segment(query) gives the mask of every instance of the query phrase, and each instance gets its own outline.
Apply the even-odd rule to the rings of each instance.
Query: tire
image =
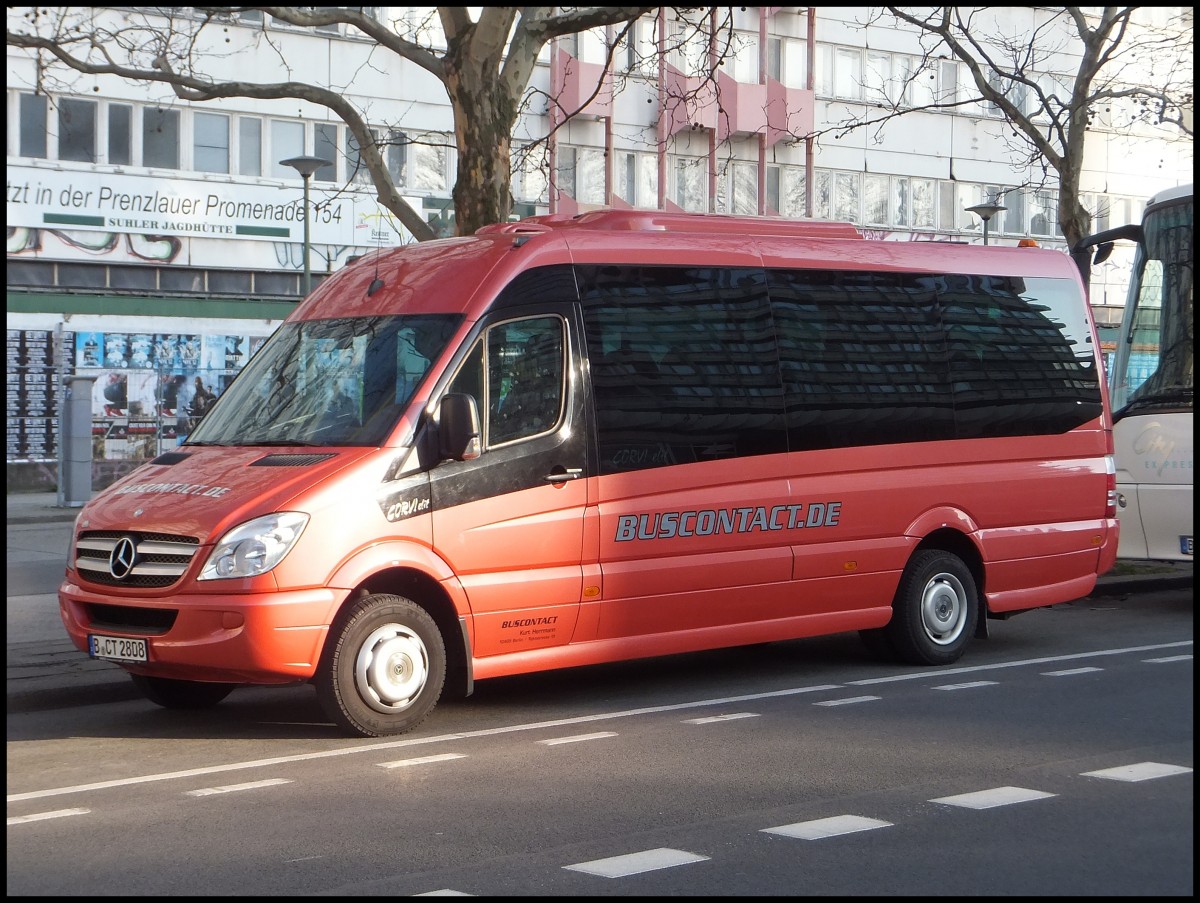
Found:
[[[893,618],[884,629],[887,639],[900,661],[920,665],[943,665],[958,661],[974,634],[979,615],[980,599],[973,575],[964,562],[953,553],[932,549],[918,552],[911,558],[902,575],[893,604]]]
[[[416,727],[434,708],[443,690],[447,670],[445,642],[434,620],[425,610],[409,600],[395,595],[377,594],[366,597],[347,609],[338,619],[328,641],[315,681],[318,698],[327,716],[339,727],[359,736],[376,737],[404,733]]]
[[[153,677],[136,674],[131,674],[131,679],[139,691],[150,701],[165,708],[181,710],[209,708],[216,705],[226,698],[238,685],[227,683],[214,683]]]

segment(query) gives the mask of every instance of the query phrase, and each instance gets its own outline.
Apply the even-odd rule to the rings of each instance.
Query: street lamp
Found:
[[[332,165],[331,161],[313,156],[299,156],[279,161],[280,165],[288,166],[297,170],[303,180],[304,195],[303,246],[304,272],[304,293],[306,297],[311,292],[309,203],[309,183],[312,175],[321,167]]]
[[[983,226],[983,244],[988,245],[988,229],[990,219],[999,213],[1007,209],[1005,206],[995,203],[982,203],[965,209],[975,214],[982,220]]]

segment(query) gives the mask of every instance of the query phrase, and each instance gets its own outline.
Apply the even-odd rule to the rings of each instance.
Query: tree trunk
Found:
[[[446,85],[454,111],[456,144],[458,153],[457,176],[452,193],[456,216],[457,235],[470,235],[482,226],[507,220],[511,207],[511,133],[515,123],[516,100],[506,94],[500,83],[496,67],[488,65],[488,61],[455,60],[448,54],[446,60]]]

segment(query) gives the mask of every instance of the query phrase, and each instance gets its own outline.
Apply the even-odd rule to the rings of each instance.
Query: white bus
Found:
[[[1137,244],[1128,296],[1116,346],[1109,360],[1108,375],[1112,405],[1120,524],[1118,559],[1193,561],[1193,477],[1194,455],[1193,424],[1193,186],[1189,184],[1160,192],[1149,200],[1140,225],[1122,226],[1090,237],[1080,247],[1097,246],[1096,263],[1108,256],[1114,240],[1129,239]]]

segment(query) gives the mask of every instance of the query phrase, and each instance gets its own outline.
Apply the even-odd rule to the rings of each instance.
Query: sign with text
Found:
[[[141,176],[91,171],[63,171],[11,165],[7,168],[7,226],[218,238],[302,242],[304,229],[303,190],[301,184],[269,185]],[[341,190],[331,183],[310,183],[310,227],[312,243],[389,248],[412,240],[396,218],[366,192]],[[409,199],[420,210],[420,199]]]

